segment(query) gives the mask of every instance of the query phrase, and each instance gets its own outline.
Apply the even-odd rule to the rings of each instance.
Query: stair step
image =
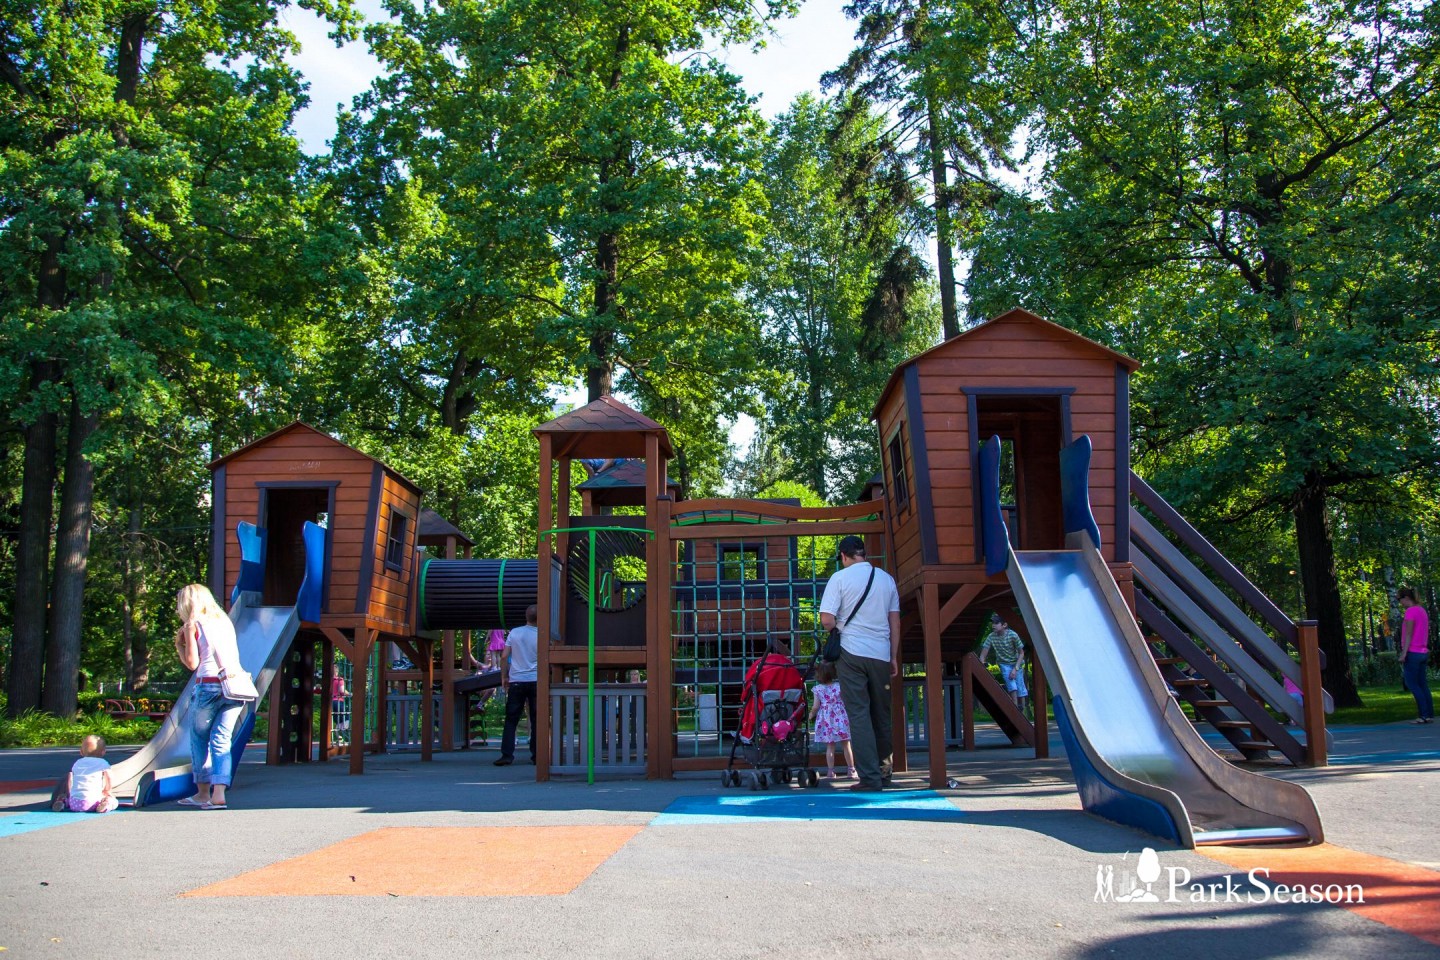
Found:
[[[1201,700],[1190,701],[1192,705],[1197,708],[1221,708],[1231,706],[1230,701],[1223,699],[1199,699]]]
[[[1182,678],[1168,681],[1173,687],[1206,687],[1210,686],[1210,682],[1202,678]]]
[[[1270,741],[1252,740],[1245,740],[1233,744],[1237,749],[1246,750],[1272,750],[1277,748]]]
[[[1178,664],[1182,664],[1187,662],[1183,657],[1156,657],[1155,662],[1161,666]]]
[[[1230,720],[1220,720],[1211,724],[1218,729],[1245,729],[1254,725],[1248,721]]]

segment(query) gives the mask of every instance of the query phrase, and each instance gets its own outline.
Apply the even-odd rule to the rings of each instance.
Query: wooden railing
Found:
[[[930,741],[929,719],[925,703],[925,677],[914,677],[904,680],[904,716],[907,746],[913,749],[927,747]],[[962,677],[945,677],[943,683],[945,739],[946,747],[963,745],[963,686]]]
[[[596,722],[594,768],[597,773],[633,774],[646,772],[647,742],[646,729],[647,689],[644,684],[596,684],[594,701]],[[587,696],[585,684],[553,684],[550,688],[550,772],[558,774],[583,774],[587,772],[587,752],[590,739],[590,717],[586,709]]]
[[[1254,677],[1262,685],[1279,686],[1272,678],[1277,671],[1299,682],[1305,700],[1301,717],[1306,736],[1303,747],[1269,716],[1248,691],[1229,690],[1224,677],[1207,675],[1214,672],[1208,656],[1196,646],[1157,608],[1140,598],[1150,615],[1141,614],[1159,631],[1172,651],[1186,660],[1198,672],[1261,732],[1294,762],[1323,767],[1328,763],[1324,711],[1327,696],[1321,685],[1319,652],[1314,621],[1294,622],[1142,478],[1130,472],[1130,493],[1264,621],[1294,652],[1299,666],[1250,622],[1237,622],[1242,615],[1209,581],[1184,587],[1191,600],[1240,647],[1226,656],[1227,661],[1247,656],[1273,675]],[[1178,577],[1183,572],[1173,568],[1187,564],[1179,558],[1167,565],[1163,557],[1156,557],[1165,574]],[[1154,546],[1160,552],[1178,553],[1161,538]],[[1271,705],[1285,713],[1291,708],[1270,695]],[[1228,604],[1235,617],[1229,616],[1224,608]]]

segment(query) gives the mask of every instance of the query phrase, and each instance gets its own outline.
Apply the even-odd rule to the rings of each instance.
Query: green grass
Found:
[[[1413,719],[1417,716],[1415,700],[1409,692],[1401,692],[1399,682],[1389,684],[1360,687],[1359,691],[1363,706],[1336,709],[1327,719],[1327,725],[1383,724]]]

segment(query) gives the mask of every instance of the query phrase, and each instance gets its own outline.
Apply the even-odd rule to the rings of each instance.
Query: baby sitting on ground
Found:
[[[98,735],[88,735],[82,741],[80,748],[81,757],[74,764],[65,781],[64,788],[52,804],[52,809],[59,811],[107,813],[117,808],[118,802],[111,792],[110,764],[103,759],[106,749],[106,741]]]

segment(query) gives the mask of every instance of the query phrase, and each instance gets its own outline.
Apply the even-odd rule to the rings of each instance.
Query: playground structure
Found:
[[[466,695],[496,685],[496,676],[470,677],[461,633],[522,624],[526,606],[537,604],[540,635],[536,779],[596,771],[654,777],[725,768],[747,666],[779,635],[806,657],[819,633],[816,611],[842,535],[863,535],[869,556],[896,576],[902,601],[904,683],[894,684],[896,771],[905,771],[907,748],[924,748],[930,785],[945,785],[947,746],[974,747],[974,709],[982,704],[1014,742],[1047,753],[1050,696],[1088,808],[1190,844],[1220,837],[1260,840],[1320,836],[1312,806],[1291,794],[1263,826],[1245,822],[1218,794],[1254,796],[1269,778],[1237,779],[1189,725],[1180,701],[1246,758],[1324,765],[1326,737],[1314,624],[1291,622],[1132,471],[1129,464],[1129,378],[1137,362],[1024,311],[1013,310],[912,358],[896,369],[873,406],[883,467],[857,504],[823,508],[741,499],[682,500],[666,472],[673,453],[666,428],[608,396],[539,426],[539,526],[536,558],[474,559],[460,530],[422,507],[420,489],[384,464],[299,422],[214,461],[213,592],[261,610],[290,603],[308,572],[312,587],[274,665],[267,760],[281,763],[348,755],[351,773],[393,739],[402,685],[419,688],[408,700],[422,755],[465,746]],[[1010,621],[1035,650],[1033,722],[1018,710],[973,654],[991,610],[1019,611]],[[1112,724],[1132,725],[1143,716],[1164,748],[1139,760],[1202,771],[1161,786],[1145,781],[1102,733]],[[350,744],[335,744],[331,697],[319,695],[339,652],[350,666]],[[1071,591],[1100,604],[1090,622],[1055,620]],[[1086,644],[1124,653],[1110,674],[1087,667]],[[1108,716],[1096,692],[1120,685],[1132,712]],[[1038,557],[1063,554],[1064,576],[1036,578]],[[397,670],[380,648],[402,650],[413,666]],[[1305,691],[1303,710],[1280,686],[1287,677]],[[256,528],[233,542],[226,532],[242,519]],[[1198,818],[1184,804],[1204,794]],[[1085,470],[1073,466],[1083,438]],[[310,734],[319,707],[320,743]]]

